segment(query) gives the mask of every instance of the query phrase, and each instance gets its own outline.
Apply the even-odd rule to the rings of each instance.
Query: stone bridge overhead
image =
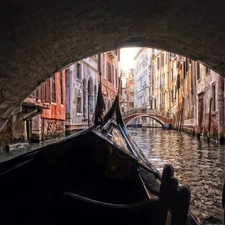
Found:
[[[37,1],[23,0],[8,0],[0,2],[0,34],[0,125],[0,129],[10,116],[27,96],[41,83],[51,76],[57,71],[79,60],[98,53],[123,47],[150,47],[173,52],[200,61],[225,77],[225,21],[224,17],[225,11],[224,1],[218,0],[213,1],[193,0],[125,0],[121,1],[111,0],[41,0]]]

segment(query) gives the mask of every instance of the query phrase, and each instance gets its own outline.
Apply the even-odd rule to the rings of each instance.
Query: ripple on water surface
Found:
[[[139,128],[131,129],[130,127],[129,131],[138,145],[143,151],[148,158],[161,173],[165,164],[172,164],[175,170],[175,175],[179,180],[180,184],[187,186],[191,191],[191,198],[190,209],[195,216],[202,225],[219,224],[223,224],[222,219],[223,215],[222,202],[222,189],[225,176],[225,145],[221,145],[217,143],[209,143],[206,141],[200,140],[185,133],[180,134],[176,131],[170,130],[164,130],[157,128]]]

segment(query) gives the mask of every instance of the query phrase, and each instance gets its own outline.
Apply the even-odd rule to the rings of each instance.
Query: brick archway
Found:
[[[173,124],[173,120],[161,115],[154,114],[144,113],[135,113],[130,115],[129,115],[123,118],[125,124],[127,124],[132,120],[139,117],[148,117],[153,119],[162,125],[163,128],[165,125],[166,124]]]
[[[182,1],[178,0],[168,1],[142,0],[126,0],[120,1],[104,0],[88,0],[84,1],[72,0],[23,1],[15,0],[13,1],[1,1],[0,6],[1,12],[0,17],[3,22],[0,26],[1,37],[0,60],[0,128],[28,94],[33,91],[35,87],[47,79],[55,72],[71,63],[98,53],[127,46],[143,46],[156,48],[174,52],[202,62],[225,77],[225,41],[225,22],[224,18],[225,8],[222,1],[198,1],[190,0]]]

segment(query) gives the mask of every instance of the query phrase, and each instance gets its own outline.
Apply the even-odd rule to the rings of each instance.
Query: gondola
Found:
[[[105,116],[102,116],[103,102],[101,94],[101,86],[99,86],[98,98],[95,113],[95,122],[93,126],[45,146],[23,154],[0,164],[0,216],[2,225],[21,224],[43,224],[91,224],[132,224],[175,225],[200,225],[189,210],[190,192],[186,187],[180,186],[178,181],[174,176],[173,166],[165,165],[162,175],[149,161],[142,152],[132,138],[122,119],[119,106],[119,93],[112,106]]]

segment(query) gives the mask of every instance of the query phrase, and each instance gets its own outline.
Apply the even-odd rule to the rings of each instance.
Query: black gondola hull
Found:
[[[122,120],[119,108],[119,100],[118,95],[112,107],[103,119],[96,119],[98,124],[61,140],[51,144],[21,155],[0,164],[0,212],[1,224],[5,225],[24,224],[38,224],[38,225],[91,223],[104,224],[142,224],[163,225],[167,224],[174,225],[199,225],[188,210],[190,197],[190,193],[186,188],[182,189],[178,187],[178,183],[173,176],[173,168],[167,164],[162,176],[148,160],[133,140]],[[173,215],[169,224],[170,217],[167,215]]]

